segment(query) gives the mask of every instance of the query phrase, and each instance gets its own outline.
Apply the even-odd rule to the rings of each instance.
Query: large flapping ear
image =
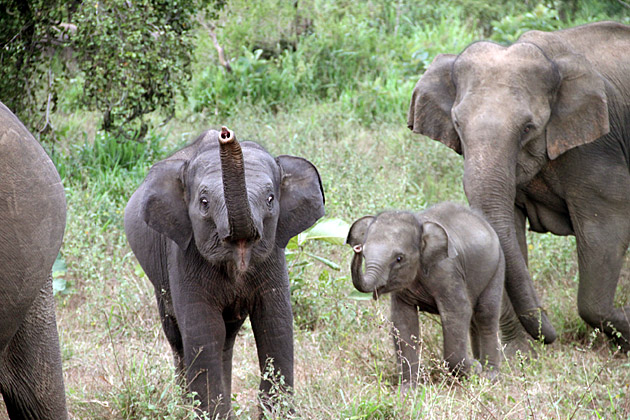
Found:
[[[462,154],[460,140],[452,122],[451,109],[455,99],[456,91],[452,82],[451,73],[453,63],[457,55],[447,54],[440,54],[435,59],[417,83],[413,91],[412,97],[408,112],[408,127],[415,133],[424,135],[443,143],[460,154]]]
[[[591,142],[610,132],[607,100],[604,81],[583,56],[575,55],[568,55],[555,60],[559,70],[561,78],[560,84],[547,128],[547,149],[549,158],[553,160],[571,148]]]
[[[346,243],[352,247],[356,253],[360,253],[365,242],[365,239],[368,228],[373,221],[375,216],[365,216],[358,219],[354,222],[350,228],[348,235],[346,239]]]
[[[187,160],[165,160],[157,163],[150,170],[144,182],[145,190],[141,205],[144,221],[153,229],[163,234],[177,243],[180,248],[184,250],[188,247],[192,237],[192,228],[185,199],[183,176],[187,166]]]
[[[538,46],[557,67],[560,81],[546,131],[547,151],[550,159],[555,159],[569,149],[594,141],[610,131],[607,98],[604,79],[584,56],[571,50],[567,45],[557,34],[539,31],[531,31],[526,33],[520,38],[518,42],[528,42]]]
[[[444,259],[456,257],[458,254],[450,237],[447,231],[440,223],[431,221],[426,221],[422,224],[421,237],[421,258],[423,266],[427,268]]]
[[[282,170],[282,179],[280,203],[280,213],[277,226],[276,237],[276,244],[283,249],[292,237],[309,228],[320,218],[325,214],[325,199],[320,177],[316,167],[310,162],[303,158],[285,155],[277,156],[276,161]]]

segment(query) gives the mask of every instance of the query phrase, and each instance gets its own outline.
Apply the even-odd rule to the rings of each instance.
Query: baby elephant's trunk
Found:
[[[363,254],[359,252],[355,254],[351,263],[351,274],[354,287],[361,292],[366,293],[371,293],[375,291],[377,282],[380,278],[382,270],[379,269],[378,265],[372,264],[367,266],[364,275],[362,266],[363,264]]]
[[[229,237],[224,239],[234,242],[245,240],[246,241],[254,241],[260,239],[260,234],[255,226],[249,202],[246,184],[244,162],[242,150],[233,132],[223,126],[219,137],[223,187],[225,203],[227,211],[229,228]]]

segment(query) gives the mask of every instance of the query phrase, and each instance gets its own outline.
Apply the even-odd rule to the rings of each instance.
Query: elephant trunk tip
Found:
[[[236,141],[236,138],[233,131],[229,130],[227,127],[223,126],[221,128],[221,132],[219,138],[220,143],[223,144],[228,144],[232,142]]]

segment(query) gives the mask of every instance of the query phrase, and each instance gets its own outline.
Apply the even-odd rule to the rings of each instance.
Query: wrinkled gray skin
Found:
[[[284,376],[286,385],[293,388],[293,343],[292,314],[284,249],[290,238],[309,227],[324,214],[324,196],[318,172],[308,160],[291,156],[273,157],[255,142],[237,142],[233,134],[224,128],[222,133],[212,130],[205,132],[193,143],[152,167],[143,183],[132,196],[125,210],[125,231],[132,250],[154,286],[164,331],[174,353],[176,366],[186,378],[190,391],[197,392],[201,410],[224,416],[230,412],[232,353],[237,333],[249,314],[257,346],[260,369],[264,373],[271,358],[276,373]],[[264,401],[268,401],[269,381],[261,380],[260,388]]]
[[[498,337],[504,277],[504,258],[497,236],[490,225],[478,214],[463,206],[452,203],[440,203],[420,213],[393,211],[384,212],[376,216],[367,216],[354,221],[346,241],[355,251],[351,272],[354,286],[361,292],[373,292],[375,298],[391,291],[391,317],[394,327],[393,335],[404,387],[416,383],[419,363],[416,345],[419,335],[418,310],[440,315],[443,330],[444,358],[451,370],[461,374],[469,373],[476,362],[467,355],[468,332],[470,332],[473,356],[487,365],[489,376],[495,377],[501,360]],[[362,266],[365,261],[365,274]]]
[[[621,334],[617,341],[624,351],[630,350],[630,307],[615,308],[613,302],[624,254],[630,241],[630,48],[630,27],[612,22],[602,22],[549,33],[534,31],[527,32],[513,45],[506,47],[487,42],[475,42],[458,55],[439,55],[415,86],[408,116],[409,129],[444,143],[464,157],[464,189],[471,206],[481,209],[499,236],[506,260],[506,289],[520,321],[530,335],[550,343],[557,337],[542,308],[528,272],[525,224],[526,218],[532,231],[576,236],[579,270],[578,311],[586,322],[616,338],[613,329]],[[518,322],[511,322],[513,329],[518,327]]]
[[[66,419],[67,415],[59,345],[52,288],[51,270],[60,248],[65,227],[66,205],[64,189],[55,167],[41,146],[11,111],[0,102],[0,391],[11,419]]]

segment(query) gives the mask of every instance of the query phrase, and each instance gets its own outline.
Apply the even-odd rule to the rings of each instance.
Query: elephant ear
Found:
[[[593,68],[591,64],[581,55],[570,54],[554,60],[560,73],[561,79],[547,128],[547,150],[549,158],[553,160],[568,150],[575,147],[592,142],[609,132],[609,117],[604,80]]]
[[[551,115],[546,130],[547,151],[549,158],[553,160],[570,149],[593,141],[609,133],[610,129],[606,90],[604,80],[587,59],[582,55],[573,51],[568,45],[558,34],[540,31],[529,31],[522,35],[517,42],[527,42],[535,45],[542,50],[557,67],[560,79],[555,101],[552,105]]]
[[[366,235],[368,228],[374,220],[374,216],[364,216],[354,222],[350,228],[346,241],[347,244],[354,248],[357,253],[361,251],[362,247],[365,242]]]
[[[426,269],[444,259],[456,257],[458,254],[450,237],[446,229],[440,223],[432,221],[426,221],[422,224],[421,237],[421,261],[424,268]]]
[[[324,206],[325,199],[320,176],[315,166],[307,160],[299,157],[283,155],[277,157],[276,161],[282,170],[282,176],[280,198],[280,213],[277,226],[276,237],[276,244],[284,249],[290,239],[311,226],[325,214]]]
[[[452,122],[451,111],[455,98],[456,92],[451,76],[452,66],[457,56],[450,54],[440,54],[434,60],[415,86],[408,112],[408,127],[415,133],[424,135],[443,143],[460,154],[462,154],[460,140]]]
[[[145,190],[141,205],[141,210],[144,220],[148,226],[173,240],[183,251],[188,247],[192,237],[192,226],[189,218],[187,205],[185,201],[183,175],[187,167],[188,161],[175,159],[162,161],[154,165],[150,170],[144,182]]]

